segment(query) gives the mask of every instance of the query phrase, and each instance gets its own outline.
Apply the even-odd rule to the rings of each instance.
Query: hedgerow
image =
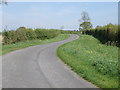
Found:
[[[14,42],[14,44],[19,42],[23,42],[28,40],[41,39],[39,40],[49,39],[53,38],[60,34],[70,34],[74,33],[74,34],[78,32],[79,31],[66,31],[54,29],[43,29],[39,28],[35,29],[34,30],[30,28],[20,27],[18,29],[14,30],[5,30],[2,32],[3,38],[3,43],[8,44],[13,44]]]
[[[103,44],[112,45],[120,46],[119,38],[120,34],[120,30],[118,30],[118,25],[109,24],[101,27],[96,27],[95,29],[85,30],[81,33],[85,34],[92,35],[96,38],[100,40]]]
[[[28,40],[41,39],[41,40],[53,38],[57,36],[57,35],[61,33],[57,31],[59,30],[55,30],[41,29],[36,29],[34,30],[29,28],[21,27],[15,30],[11,30],[7,31],[9,30],[5,30],[2,32],[3,38],[3,42],[7,44],[10,44],[20,42],[27,41]]]

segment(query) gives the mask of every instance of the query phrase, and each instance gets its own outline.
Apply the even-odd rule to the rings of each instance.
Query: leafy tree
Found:
[[[82,16],[80,21],[79,19],[80,23],[82,20],[82,22],[79,27],[79,29],[86,30],[87,29],[91,29],[92,27],[92,23],[90,22],[90,18],[87,12],[82,12],[81,16]]]
[[[91,22],[84,22],[80,24],[80,27],[82,27],[82,29],[91,29],[92,27],[92,26]]]

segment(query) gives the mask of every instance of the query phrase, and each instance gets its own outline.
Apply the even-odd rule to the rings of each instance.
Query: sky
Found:
[[[118,23],[118,3],[116,2],[9,2],[8,5],[3,5],[1,10],[1,7],[0,10],[0,15],[2,15],[2,17],[0,17],[0,20],[2,20],[2,28],[0,26],[0,32],[3,29],[14,30],[19,27],[22,26],[29,28],[39,28],[56,29],[60,29],[61,26],[65,27],[64,28],[64,30],[78,30],[80,22],[79,23],[79,19],[81,19],[81,13],[84,11],[88,12],[89,15],[94,28],[95,27],[98,25],[101,26],[111,23],[116,24]]]

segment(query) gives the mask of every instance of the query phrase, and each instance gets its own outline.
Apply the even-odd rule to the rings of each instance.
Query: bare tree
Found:
[[[83,11],[81,15],[82,16],[81,20],[82,18],[83,22],[89,22],[90,20],[90,18],[87,12]]]

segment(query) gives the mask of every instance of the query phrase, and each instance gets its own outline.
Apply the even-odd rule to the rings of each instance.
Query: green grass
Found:
[[[14,44],[11,44],[0,47],[0,55],[8,53],[12,51],[13,51],[24,48],[31,46],[33,46],[43,44],[50,43],[58,41],[64,40],[70,37],[68,36],[70,35],[65,34],[61,34],[56,37],[51,39],[41,40],[34,40],[22,42]]]
[[[73,71],[74,71],[79,75],[85,79],[91,82],[97,86],[101,88],[117,88],[118,86],[118,47],[112,46],[107,46],[100,43],[99,40],[98,40],[91,36],[87,35],[80,35],[80,38],[74,41],[68,43],[61,46],[57,49],[57,54],[65,64],[69,65]]]

